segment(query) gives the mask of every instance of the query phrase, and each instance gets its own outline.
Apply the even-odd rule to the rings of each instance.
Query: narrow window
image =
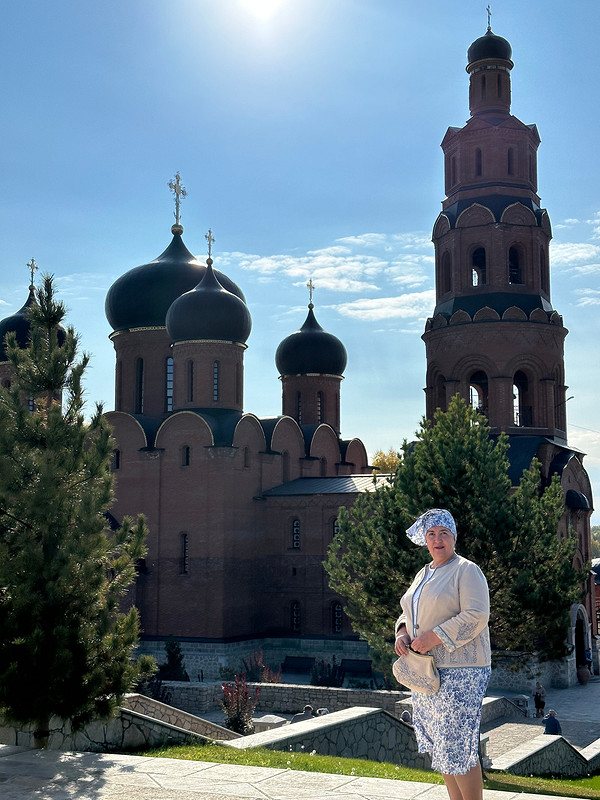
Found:
[[[522,284],[522,268],[521,268],[519,252],[517,248],[511,247],[509,250],[509,284]]]
[[[189,546],[188,533],[183,531],[180,535],[181,550],[180,565],[180,574],[189,574]]]
[[[194,362],[190,360],[187,365],[187,392],[188,402],[194,402]]]
[[[486,76],[482,74],[481,83],[481,99],[484,100],[486,96]]]
[[[486,281],[486,252],[484,248],[480,247],[473,251],[472,258],[472,274],[473,286],[485,285]]]
[[[499,72],[497,75],[497,97],[500,98],[502,97],[502,80],[501,75]]]
[[[507,171],[508,175],[514,175],[514,149],[510,146],[507,151]]]
[[[482,176],[482,152],[480,148],[476,148],[475,153],[475,176]]]
[[[250,464],[250,460],[249,449],[248,447],[244,447],[243,452],[243,464],[244,468],[249,468]]]
[[[444,294],[451,291],[452,287],[452,263],[450,254],[447,250],[442,257],[441,267],[440,286],[442,294]]]
[[[301,628],[301,613],[300,602],[295,601],[290,604],[290,627],[292,632],[300,632]]]
[[[243,404],[243,377],[241,365],[237,363],[236,370],[236,399],[237,405],[242,406]]]
[[[339,532],[340,531],[340,527],[338,518],[335,518],[332,523],[332,538],[336,536]]]
[[[165,405],[167,413],[173,411],[174,376],[174,362],[172,357],[168,357],[166,360],[166,379],[165,383],[166,399]]]
[[[191,460],[191,448],[185,444],[181,449],[181,466],[186,467],[190,466]]]
[[[322,423],[324,419],[324,399],[323,392],[319,391],[317,394],[317,419],[318,423]]]
[[[213,361],[213,401],[216,402],[219,400],[219,361]]]
[[[320,477],[326,477],[327,475],[327,461],[325,458],[321,458],[320,461]]]
[[[300,549],[301,543],[301,527],[300,520],[294,519],[292,523],[292,545],[291,545],[293,549]]]
[[[112,471],[120,470],[121,460],[121,453],[119,449],[115,449],[113,452],[112,461],[111,465]]]
[[[341,602],[336,602],[332,604],[332,633],[337,634],[342,633],[343,627],[343,610]]]
[[[144,413],[144,362],[142,358],[138,358],[136,362],[136,372],[135,395],[135,413],[142,414]]]
[[[543,247],[540,250],[540,278],[542,291],[548,294],[550,290],[549,283],[549,273],[547,267],[546,253]]]
[[[456,184],[457,180],[456,157],[455,159],[454,155],[451,159],[451,186],[454,186]]]
[[[529,386],[527,377],[521,370],[515,373],[513,381],[513,425],[520,427],[532,427],[533,421],[533,409],[530,402],[529,391]]]
[[[282,451],[282,483],[287,483],[290,479],[290,457],[288,451]]]
[[[302,407],[301,392],[297,392],[296,409],[297,416],[297,420],[298,424],[302,424]]]
[[[116,366],[116,376],[115,399],[115,411],[122,411],[122,363],[119,359]]]
[[[480,413],[487,416],[488,412],[488,379],[485,372],[478,370],[472,374],[469,381],[470,399],[470,403],[473,408]]]
[[[35,400],[33,396],[29,396],[28,401],[28,409],[31,414],[35,411]]]

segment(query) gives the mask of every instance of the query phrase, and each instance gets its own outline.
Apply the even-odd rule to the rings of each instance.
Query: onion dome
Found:
[[[184,244],[181,236],[183,229],[181,225],[177,224],[172,226],[173,239],[167,249],[153,261],[130,270],[115,281],[108,291],[105,306],[106,317],[114,331],[136,328],[151,327],[164,327],[167,312],[175,299],[198,286],[208,268],[197,260]],[[236,296],[245,304],[245,297],[240,288],[224,274],[216,271],[216,276],[224,288]]]
[[[313,312],[314,307],[311,301],[308,306],[309,310],[306,320],[301,328],[284,339],[277,348],[275,359],[280,375],[319,374],[342,375],[347,363],[347,354],[344,345],[338,338],[324,330],[317,321]]]
[[[29,286],[29,295],[27,300],[23,306],[14,314],[0,321],[0,361],[7,361],[7,356],[5,342],[5,335],[13,331],[16,335],[16,339],[19,347],[23,348],[27,347],[29,343],[30,327],[30,322],[27,316],[27,310],[35,300],[34,285]]]
[[[469,65],[477,61],[488,59],[511,61],[512,53],[512,49],[510,43],[505,39],[493,33],[489,26],[487,32],[481,37],[474,41],[468,49],[467,54],[467,59]]]
[[[251,316],[243,298],[228,290],[217,273],[212,268],[212,258],[208,257],[203,278],[195,288],[179,296],[171,305],[166,316],[166,323],[168,334],[173,342],[192,340],[218,340],[245,343],[251,331]]]

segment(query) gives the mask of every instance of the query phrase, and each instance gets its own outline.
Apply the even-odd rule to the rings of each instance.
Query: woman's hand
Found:
[[[411,642],[410,637],[406,631],[406,628],[397,635],[395,643],[395,651],[397,655],[401,656],[405,656],[408,652],[408,648]]]
[[[441,639],[431,630],[425,632],[411,641],[411,647],[415,652],[422,653],[426,653],[437,645],[441,643]]]

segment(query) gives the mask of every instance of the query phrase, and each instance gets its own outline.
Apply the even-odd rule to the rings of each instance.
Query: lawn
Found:
[[[433,772],[408,768],[388,763],[380,763],[367,760],[343,758],[319,755],[315,752],[293,752],[258,749],[240,750],[219,745],[185,745],[146,751],[139,755],[183,759],[308,771],[364,777],[372,777],[431,783],[443,783],[441,776]],[[488,773],[484,788],[517,793],[528,793],[600,799],[600,775],[579,779],[546,778],[513,776],[507,773]]]

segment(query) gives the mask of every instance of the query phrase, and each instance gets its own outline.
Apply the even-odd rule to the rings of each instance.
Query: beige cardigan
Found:
[[[435,574],[423,587],[418,603],[416,625],[413,619],[413,596],[426,575],[426,567],[419,571],[410,587],[401,599],[402,613],[395,624],[395,633],[404,624],[411,639],[432,629],[443,642],[429,651],[438,667],[489,666],[491,662],[491,654],[488,625],[489,613],[489,594],[486,580],[482,572],[476,564],[460,556],[456,556],[453,560],[435,569]]]

